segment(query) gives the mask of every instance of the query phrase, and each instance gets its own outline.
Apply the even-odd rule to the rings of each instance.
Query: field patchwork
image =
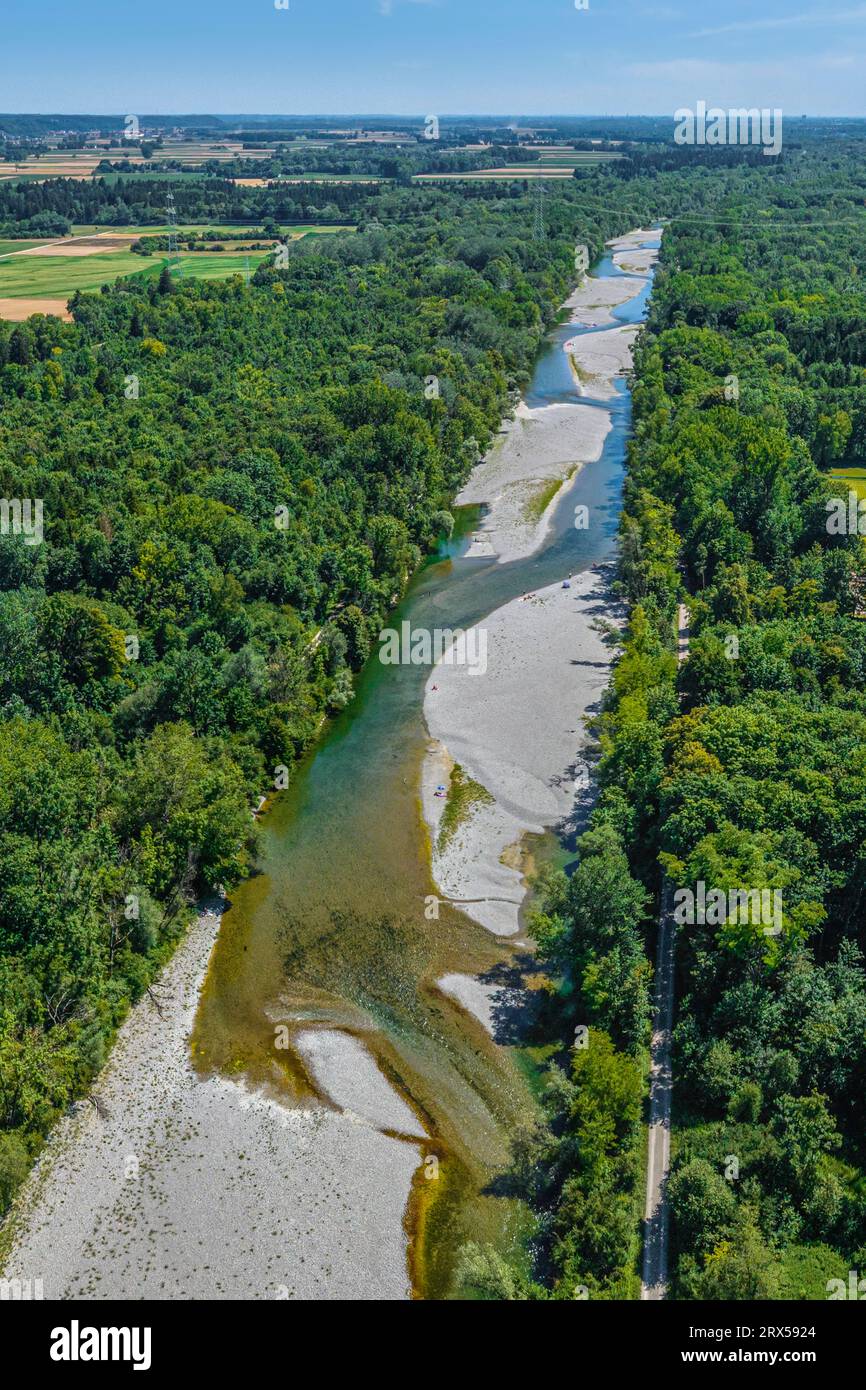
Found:
[[[0,246],[17,248],[0,254],[0,318],[17,320],[28,315],[19,308],[24,301],[33,305],[29,313],[61,313],[75,291],[92,291],[123,276],[158,277],[167,258],[164,251],[145,257],[128,249],[139,234],[164,235],[167,227],[120,229],[58,240],[39,242],[2,242]],[[250,275],[272,251],[246,249],[242,239],[221,239],[222,251],[187,251],[182,248],[183,239],[207,230],[221,229],[200,228],[178,228],[179,253],[173,264],[177,275],[203,280],[224,279],[236,274]],[[287,241],[352,229],[338,226],[291,225],[283,229],[280,235]]]

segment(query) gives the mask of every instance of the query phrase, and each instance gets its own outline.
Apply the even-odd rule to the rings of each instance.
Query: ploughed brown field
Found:
[[[103,235],[99,234],[91,237],[80,237],[70,240],[53,241],[43,246],[33,248],[21,252],[21,256],[51,256],[74,257],[95,255],[109,251],[128,250],[134,240],[138,240],[137,236],[110,234]]]

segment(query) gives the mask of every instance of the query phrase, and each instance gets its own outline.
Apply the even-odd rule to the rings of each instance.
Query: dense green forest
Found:
[[[406,182],[416,173],[450,173],[493,168],[507,164],[531,164],[539,159],[539,150],[488,143],[482,150],[443,146],[439,139],[396,147],[373,145],[324,146],[302,144],[271,150],[253,135],[247,132],[243,148],[260,151],[255,157],[242,155],[232,160],[203,159],[196,168],[207,175],[224,178],[299,178],[309,173],[365,176]],[[188,170],[190,166],[172,159],[170,146],[161,151],[148,147],[151,163],[146,167],[161,170]],[[134,173],[141,165],[125,165],[122,159],[110,155],[103,160],[97,172],[121,169]],[[267,156],[262,158],[261,150],[268,150]]]
[[[159,178],[148,165],[146,178],[120,160],[108,161],[119,172],[87,179],[8,180],[0,182],[0,237],[62,236],[76,224],[110,227],[164,225],[168,194],[173,194],[179,225],[239,223],[260,226],[300,222],[353,222],[364,216],[379,216],[379,199],[388,192],[377,183],[296,182],[274,189],[247,187],[233,183],[235,177],[270,177],[282,172],[299,178],[312,169],[376,177],[407,186],[413,172],[444,173],[537,159],[537,151],[492,147],[479,151],[443,148],[433,141],[398,152],[354,147],[334,151],[304,150],[276,161],[248,160],[211,163],[203,176],[190,173],[172,180]],[[767,166],[760,150],[734,147],[719,150],[671,145],[632,151],[606,171],[578,169],[576,176],[581,202],[588,211],[621,205],[626,195],[646,207],[648,198],[661,208],[702,207],[710,191],[702,182],[710,172]],[[523,200],[528,188],[520,180],[498,184],[475,183],[459,189],[461,199],[494,202]],[[385,204],[387,221],[413,219],[436,208],[440,188],[453,197],[456,193],[451,183],[437,183],[420,201]],[[789,161],[786,154],[774,163],[774,181],[785,183]],[[557,199],[572,200],[575,195],[558,185]],[[683,176],[692,169],[696,175],[692,184]],[[618,185],[633,184],[628,196]]]
[[[678,927],[671,1208],[675,1299],[826,1299],[828,1282],[866,1263],[866,977],[862,966],[866,939],[866,633],[857,578],[866,570],[862,536],[828,530],[828,499],[848,498],[848,481],[828,477],[831,469],[863,468],[866,418],[866,151],[856,145],[799,152],[781,168],[693,169],[688,209],[666,225],[649,318],[634,359],[634,422],[620,535],[619,586],[631,609],[626,638],[600,721],[600,795],[573,874],[543,881],[536,925],[540,954],[561,981],[564,1017],[590,1023],[589,1045],[551,1068],[547,1123],[518,1141],[511,1181],[538,1211],[534,1280],[510,1268],[492,1250],[468,1250],[463,1281],[479,1297],[572,1297],[581,1286],[594,1298],[635,1296],[639,1269],[635,1231],[643,1206],[641,1091],[649,1024],[649,990],[662,872],[673,887],[780,889],[784,908],[780,935],[737,921]],[[683,598],[691,609],[691,656],[679,672],[675,654],[676,605]]]
[[[532,239],[532,201],[522,193],[387,188],[361,231],[292,246],[286,269],[260,266],[251,284],[133,279],[72,300],[73,325],[46,316],[0,327],[0,496],[43,501],[44,542],[20,533],[0,536],[0,1193],[5,1204],[54,1118],[88,1087],[118,1023],[181,934],[191,901],[215,885],[236,883],[249,868],[255,835],[251,807],[300,759],[329,715],[352,700],[354,674],[420,558],[450,528],[449,501],[526,382],[542,333],[573,283],[575,240],[599,252],[605,239],[648,216],[646,189],[593,178],[598,209],[586,213],[574,186],[551,208],[547,240]],[[423,386],[430,373],[441,381],[438,398],[428,399]],[[80,196],[78,184],[57,189],[58,196]]]
[[[659,860],[672,883],[776,888],[784,894],[782,934],[732,924],[680,928],[675,1046],[675,1163],[670,1183],[677,1296],[705,1298],[825,1298],[827,1281],[861,1265],[866,1253],[866,1152],[863,1141],[866,1011],[863,869],[866,856],[866,625],[858,618],[855,576],[865,568],[862,537],[828,530],[827,498],[847,494],[847,483],[827,480],[828,468],[862,464],[866,385],[862,154],[856,152],[805,187],[801,206],[826,209],[827,229],[799,225],[798,205],[754,182],[715,225],[676,222],[668,232],[647,335],[637,362],[636,425],[623,534],[623,579],[640,621],[619,671],[602,816]],[[675,690],[668,649],[672,600],[678,588],[678,559],[693,616],[692,653]]]
[[[178,223],[220,225],[226,222],[256,226],[303,222],[353,222],[360,212],[374,208],[379,186],[360,184],[291,184],[277,192],[234,185],[227,177],[168,180],[121,177],[90,180],[62,179],[0,182],[0,235],[22,237],[67,235],[74,224],[110,227],[165,225],[168,193],[174,196]]]

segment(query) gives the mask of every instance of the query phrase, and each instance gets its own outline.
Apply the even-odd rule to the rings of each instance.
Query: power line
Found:
[[[168,235],[168,247],[169,267],[175,266],[178,273],[182,273],[178,261],[177,216],[173,192],[169,188],[166,204],[166,212],[169,230]]]
[[[534,217],[533,234],[534,240],[540,242],[546,240],[546,232],[544,216],[544,198],[546,191],[545,185],[539,181],[534,187]]]
[[[739,228],[752,227],[757,230],[817,230],[846,225],[864,226],[864,217],[856,217],[814,222],[774,219],[752,219],[738,221],[734,216],[713,218],[689,214],[676,214],[662,219],[665,224],[676,222],[693,222],[699,225],[716,226],[733,226]]]
[[[738,219],[734,214],[715,216],[692,213],[671,214],[659,216],[658,220],[666,225],[675,222],[691,221],[700,225],[745,227],[752,226],[758,229],[771,228],[808,230],[834,227],[846,225],[863,226],[866,219],[866,207],[865,205],[861,216],[818,221],[800,221],[789,218],[757,219]],[[610,204],[603,199],[583,196],[577,206],[592,203],[605,210],[610,210]]]
[[[739,219],[734,215],[705,216],[701,214],[689,213],[665,215],[659,219],[665,226],[674,223],[692,223],[698,226],[712,226],[730,227],[739,231],[761,231],[765,230],[796,231],[818,231],[843,226],[865,227],[866,223],[866,206],[862,215],[818,221],[797,220],[792,218],[769,218]],[[543,201],[544,194],[549,190],[540,183],[535,186],[534,240],[544,240],[546,236]],[[591,202],[608,211],[610,205],[604,200],[583,197],[577,207]],[[664,231],[663,227],[651,230]]]

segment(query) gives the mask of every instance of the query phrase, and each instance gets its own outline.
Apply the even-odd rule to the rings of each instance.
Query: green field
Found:
[[[137,224],[128,226],[117,226],[89,224],[74,224],[72,228],[73,235],[77,236],[105,234],[123,236],[151,236],[168,234],[169,224],[161,223],[147,226]],[[204,231],[215,230],[231,230],[239,234],[256,230],[255,225],[248,222],[236,224],[223,220],[217,224],[200,222],[188,225],[178,224],[177,231],[179,236],[197,235]],[[285,230],[290,231],[295,229],[288,226]]]
[[[853,468],[839,468],[831,470],[829,477],[833,480],[842,481],[861,498],[866,498],[866,467],[855,467]]]
[[[144,265],[141,257],[127,252],[116,252],[76,258],[60,256],[17,257],[0,262],[0,298],[69,298],[76,290],[95,289],[119,276],[141,271]]]
[[[0,298],[69,298],[77,290],[93,290],[122,276],[159,274],[165,259],[164,252],[146,257],[127,251],[107,251],[87,256],[18,256],[0,260]],[[218,279],[245,272],[248,261],[251,272],[271,251],[247,251],[236,247],[222,252],[180,252],[177,262],[182,274],[198,279]],[[296,239],[308,235],[327,235],[347,228],[322,226],[286,226],[280,234]],[[104,231],[163,234],[168,228],[103,228]],[[179,240],[186,233],[193,233],[196,228],[178,229]],[[28,243],[15,243],[20,250]]]
[[[45,239],[29,240],[0,239],[0,256],[32,248],[44,244]]]
[[[497,180],[505,182],[568,179],[577,169],[594,167],[605,162],[621,160],[625,157],[618,153],[574,152],[567,156],[543,157],[537,161],[511,164],[504,163],[494,168],[478,168],[446,173],[420,173],[412,176],[413,184],[439,180],[458,181],[492,181]]]
[[[170,229],[167,223],[145,226],[141,225],[117,226],[86,224],[74,224],[72,230],[74,236],[89,236],[102,234],[133,237],[166,235]],[[197,236],[206,231],[222,231],[231,232],[239,237],[260,229],[247,222],[235,224],[223,218],[209,223],[178,224],[176,229],[179,240],[193,235]],[[279,227],[281,235],[300,236],[306,234],[332,233],[344,230],[354,230],[354,225],[283,224]],[[21,248],[29,243],[23,242],[11,243]]]
[[[597,161],[614,160],[620,160],[625,157],[619,152],[599,150],[591,151],[577,151],[548,153],[543,151],[539,161],[543,166],[556,167],[572,167],[576,164]]]
[[[106,235],[138,237],[167,235],[169,228],[167,224],[126,226],[90,225],[74,224],[71,231],[74,237],[83,236]],[[224,222],[216,228],[211,224],[199,223],[191,225],[177,225],[178,238],[197,236],[206,231],[220,230],[232,233],[238,238],[258,229],[247,223],[234,225],[229,222]],[[42,245],[55,238],[20,239],[0,239],[0,257]],[[281,229],[282,234],[298,235],[306,231],[318,232],[335,229],[316,227],[300,227],[292,225]]]
[[[234,274],[245,275],[249,263],[250,274],[254,272],[258,264],[271,253],[265,252],[252,252],[235,254],[204,253],[180,255],[175,263],[177,273],[186,278],[208,280],[225,278]],[[154,268],[154,273],[160,272],[165,260],[161,259]]]
[[[97,179],[103,179],[107,185],[111,186],[120,180],[133,179],[147,181],[183,181],[187,182],[216,176],[193,170],[182,170],[162,171],[147,169],[137,165],[132,172],[126,172],[114,171],[107,173],[94,172],[92,178]],[[121,153],[117,159],[123,158]]]
[[[25,182],[42,182],[49,178],[55,178],[61,176],[49,171],[37,172],[23,172],[10,174],[6,173],[4,169],[0,176],[4,181]],[[63,175],[63,177],[68,177],[68,175]]]
[[[161,256],[146,258],[127,252],[116,252],[83,257],[22,257],[0,262],[0,298],[69,298],[77,290],[93,290],[122,276],[159,274],[165,259]],[[181,255],[178,261],[183,273],[198,279],[217,279],[244,272],[248,258],[252,270],[268,253],[251,251],[248,255],[241,253],[205,253]]]

